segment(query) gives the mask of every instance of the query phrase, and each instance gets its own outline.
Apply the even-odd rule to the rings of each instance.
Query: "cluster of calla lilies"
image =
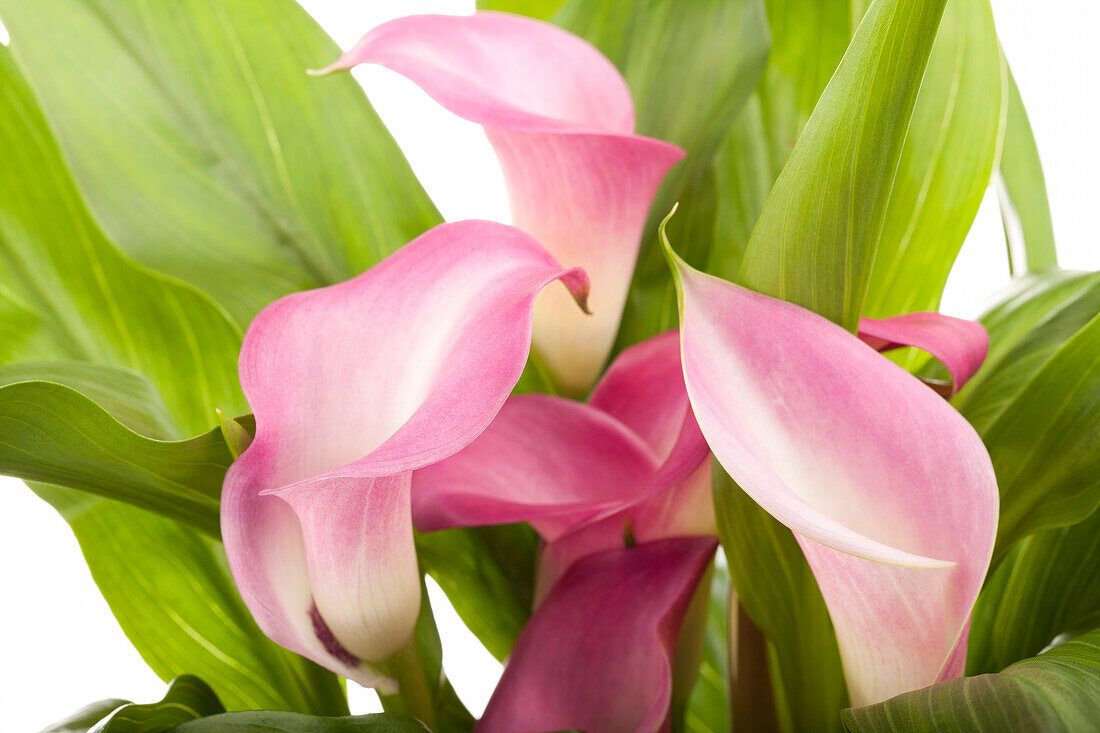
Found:
[[[671,144],[633,134],[633,106],[627,86],[615,67],[588,43],[552,25],[501,13],[469,16],[412,16],[378,26],[324,72],[377,63],[409,78],[449,111],[482,125],[503,168],[515,226],[469,220],[437,226],[352,281],[287,296],[263,310],[248,329],[240,359],[240,380],[256,419],[256,436],[225,477],[221,514],[225,545],[237,585],[263,631],[280,644],[365,686],[394,694],[391,660],[410,644],[422,597],[413,532],[529,521],[541,537],[534,609],[479,724],[479,730],[660,730],[669,720],[675,647],[686,610],[718,547],[710,479],[714,459],[756,503],[793,531],[820,586],[836,631],[852,703],[863,705],[962,674],[970,614],[992,555],[999,495],[990,459],[974,429],[944,400],[980,367],[989,342],[981,325],[927,312],[861,322],[856,336],[813,312],[693,270],[664,242],[679,294],[680,328],[624,349],[607,366],[652,200],[664,176],[684,153]],[[923,383],[880,352],[915,345],[943,362],[950,383]],[[564,394],[587,395],[585,402],[544,394],[511,395],[532,348]]]

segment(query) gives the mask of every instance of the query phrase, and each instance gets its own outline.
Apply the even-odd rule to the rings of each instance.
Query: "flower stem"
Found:
[[[397,695],[382,697],[383,706],[389,712],[396,712],[417,718],[430,729],[434,729],[436,724],[433,696],[422,667],[415,639],[411,639],[408,644],[384,662],[377,665],[380,671],[397,680],[399,687]]]

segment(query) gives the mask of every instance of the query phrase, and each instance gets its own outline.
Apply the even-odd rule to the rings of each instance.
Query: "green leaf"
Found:
[[[1100,625],[1100,583],[1095,582],[1100,575],[1100,511],[1095,511],[1090,517],[1074,525],[1031,535],[1015,545],[986,582],[976,606],[969,641],[967,665],[968,675],[996,671],[1015,661],[1037,654],[1062,634],[1077,634]]]
[[[90,733],[159,733],[180,724],[206,716],[224,713],[225,709],[212,689],[201,680],[191,675],[184,675],[172,680],[163,699],[159,702],[147,704],[127,704],[120,707],[101,720],[91,729]]]
[[[898,696],[879,704],[842,711],[845,726],[854,733],[894,731],[909,733],[977,733],[981,731],[1035,731],[1071,733],[1094,730],[1100,717],[1100,630],[1095,630],[1038,656],[1012,665],[1000,673],[954,679]]]
[[[1007,70],[1000,50],[989,0],[950,0],[947,4],[921,84],[889,196],[889,202],[873,262],[862,314],[874,318],[937,308],[947,278],[989,184],[1005,126]]]
[[[589,40],[617,65],[630,86],[636,109],[637,133],[679,144],[689,155],[669,173],[652,206],[619,337],[620,348],[676,325],[675,292],[656,237],[656,225],[679,200],[681,213],[672,224],[676,240],[686,243],[684,257],[695,264],[705,260],[713,224],[713,172],[710,165],[721,139],[736,117],[763,70],[768,47],[767,29],[761,0],[696,0],[687,4],[661,0],[613,0],[606,2],[566,0],[551,21]]]
[[[33,96],[11,58],[8,48],[0,48],[0,90],[6,102],[0,110],[0,149],[5,150],[4,175],[0,177],[0,281],[37,317],[37,328],[27,353],[17,348],[12,358],[61,358],[108,363],[131,368],[151,380],[178,426],[176,437],[201,433],[210,427],[214,408],[220,406],[234,414],[248,412],[236,378],[236,358],[241,335],[219,308],[192,288],[144,270],[122,257],[98,231],[67,174],[64,162]]]
[[[730,597],[730,583],[729,572],[725,564],[715,561],[710,588],[704,639],[703,658],[698,671],[698,678],[690,694],[684,719],[683,730],[694,733],[706,733],[729,730],[729,644],[727,632],[727,619]]]
[[[172,733],[282,733],[292,731],[296,733],[423,733],[428,729],[418,722],[407,717],[389,714],[377,714],[336,718],[324,718],[284,712],[251,711],[223,714],[200,719],[178,726]]]
[[[224,553],[219,543],[171,521],[130,506],[65,489],[32,484],[36,493],[54,506],[73,529],[95,581],[122,628],[149,666],[165,681],[184,674],[196,674],[208,682],[228,709],[273,709],[335,715],[348,713],[343,692],[337,677],[268,640],[257,627],[228,574]]]
[[[1009,72],[1007,123],[999,165],[999,190],[1002,215],[1008,246],[1010,268],[1013,275],[1044,271],[1057,265],[1052,222],[1040,158],[1029,121],[1015,80]]]
[[[719,529],[731,576],[741,607],[766,635],[777,718],[782,731],[839,731],[840,723],[837,712],[847,704],[847,693],[834,631],[825,604],[812,573],[793,535],[749,498],[723,470],[715,468],[714,496]]]
[[[308,15],[292,0],[180,0],[168,3],[157,0],[1,0],[0,15],[11,36],[11,48],[38,95],[91,208],[114,243],[143,264],[196,285],[228,309],[238,324],[245,325],[260,308],[285,293],[342,280],[359,273],[440,220],[437,213],[355,81],[346,75],[314,80],[304,72],[330,63],[341,51]]]
[[[161,441],[132,430],[104,408],[124,407],[123,419],[146,421],[135,415],[148,405],[157,405],[155,392],[144,378],[116,367],[75,363],[59,363],[51,365],[34,364],[0,367],[0,411],[0,473],[20,478],[79,490],[125,502],[189,524],[218,539],[219,535],[219,501],[223,476],[233,459],[218,429],[186,441]],[[93,380],[104,406],[68,385],[70,373]],[[58,381],[22,381],[20,372],[52,377]],[[152,436],[165,434],[155,423],[163,418],[153,415],[149,419]]]
[[[417,534],[416,540],[420,565],[440,586],[463,621],[494,657],[501,661],[507,657],[531,613],[535,562],[538,538],[528,525],[515,524],[492,527],[448,530]]]
[[[1075,523],[1090,515],[1100,503],[1100,316],[1094,308],[1091,320],[1056,349],[1001,410],[980,432],[996,470],[1001,497],[1001,507],[995,559],[1016,541],[1037,531]],[[1040,327],[1037,338],[1044,336]]]
[[[486,10],[501,11],[524,15],[544,20],[548,19],[553,13],[559,9],[565,0],[478,0],[477,5],[478,10]]]
[[[801,304],[853,330],[858,323],[907,130],[946,0],[876,0],[869,8],[838,67],[805,126],[756,224],[742,263],[740,281],[755,290]]]
[[[58,721],[44,729],[39,733],[85,733],[97,723],[117,708],[129,704],[127,700],[117,699],[108,699],[89,704],[63,719]]]

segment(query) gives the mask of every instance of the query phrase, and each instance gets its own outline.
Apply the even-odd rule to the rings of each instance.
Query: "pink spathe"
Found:
[[[973,428],[944,399],[844,329],[807,310],[695,271],[678,259],[674,262],[681,299],[682,361],[688,393],[699,424],[718,461],[757,503],[793,530],[818,581],[835,626],[853,705],[868,704],[960,673],[970,614],[991,558],[997,521],[998,493],[990,458]]]
[[[236,583],[259,625],[274,641],[364,685],[393,692],[393,684],[369,665],[390,656],[407,642],[419,611],[420,587],[412,535],[410,492],[411,472],[452,455],[477,437],[498,412],[520,375],[529,352],[534,301],[541,289],[559,279],[581,304],[589,287],[584,271],[563,268],[534,239],[514,228],[489,222],[463,222],[436,227],[358,277],[330,287],[290,295],[265,308],[248,328],[240,359],[241,384],[256,418],[256,439],[228,471],[222,493],[222,535]]]
[[[634,135],[634,107],[627,84],[611,62],[586,41],[550,24],[504,13],[480,12],[470,16],[423,15],[400,18],[375,28],[323,72],[350,68],[361,63],[379,64],[406,76],[453,113],[483,126],[501,164],[511,204],[513,224],[536,237],[563,265],[584,267],[592,279],[591,318],[577,313],[561,289],[548,289],[536,303],[534,347],[566,393],[583,394],[595,381],[610,352],[622,314],[649,208],[664,175],[685,153],[667,142]]]

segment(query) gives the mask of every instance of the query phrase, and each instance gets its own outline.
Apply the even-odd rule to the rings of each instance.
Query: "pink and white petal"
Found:
[[[493,696],[475,730],[484,733],[499,731],[576,729],[597,731],[649,733],[667,729],[672,683],[672,659],[684,614],[718,542],[710,538],[681,538],[593,555],[577,562],[555,586],[521,634]]]
[[[613,361],[593,390],[588,403],[615,417],[642,437],[653,449],[663,464],[658,483],[668,486],[683,480],[695,470],[710,452],[699,429],[687,397],[680,358],[679,331],[668,331],[628,348]]]
[[[535,607],[539,605],[556,583],[578,559],[625,546],[627,532],[638,544],[679,537],[717,536],[717,526],[712,496],[711,460],[709,456],[683,481],[672,487],[652,494],[641,501],[609,517],[585,523],[570,530],[545,546],[539,556],[535,592]]]
[[[375,687],[390,695],[397,691],[396,682],[376,671],[350,654],[334,639],[315,609],[301,527],[295,513],[287,503],[277,497],[260,495],[260,488],[271,483],[264,473],[274,462],[261,451],[247,453],[228,470],[221,498],[221,522],[223,541],[237,587],[261,630],[276,643],[366,687]]]
[[[859,337],[870,346],[880,352],[908,346],[912,346],[927,352],[944,364],[952,379],[951,394],[956,393],[980,368],[988,352],[989,338],[984,326],[979,322],[956,318],[933,312],[916,312],[883,319],[861,318],[859,326]]]
[[[263,310],[252,323],[244,340],[240,362],[241,383],[258,422],[254,445],[268,446],[277,463],[270,488],[289,485],[354,462],[360,475],[386,476],[405,472],[452,455],[476,437],[494,417],[518,379],[528,355],[534,299],[542,288],[558,279],[582,302],[588,283],[583,271],[563,269],[533,238],[512,227],[489,222],[467,221],[437,226],[356,278],[333,286],[286,296]]]
[[[952,407],[916,379],[836,325],[807,310],[697,272],[677,260],[675,265],[681,292],[682,354],[687,390],[699,424],[719,462],[755,501],[798,534],[834,617],[854,704],[862,704],[933,682],[955,648],[988,567],[996,529],[998,493],[989,456],[974,430]],[[877,635],[883,623],[895,632],[893,649],[884,650]]]
[[[421,589],[411,521],[410,500],[411,472],[385,477],[357,476],[353,466],[270,492],[292,507],[300,524],[315,609],[341,647],[356,658],[369,663],[387,659],[411,638],[420,607]]]
[[[559,292],[549,291],[540,298],[536,313],[534,347],[565,389],[579,395],[588,389],[606,360],[620,320],[649,207],[665,172],[685,154],[677,146],[633,134],[633,109],[628,87],[614,66],[587,42],[547,23],[500,13],[477,13],[470,16],[408,16],[377,27],[325,71],[346,69],[361,63],[380,64],[409,78],[451,112],[483,125],[501,163],[509,195],[514,224],[533,235],[563,263],[586,268],[592,279],[592,318],[580,319]]]
[[[412,500],[414,523],[419,530],[426,531],[461,526],[474,526],[529,521],[549,540],[578,523],[613,512],[634,501],[648,489],[659,463],[646,444],[612,417],[585,404],[546,395],[527,394],[510,398],[491,425],[472,443],[452,457],[414,472]]]

